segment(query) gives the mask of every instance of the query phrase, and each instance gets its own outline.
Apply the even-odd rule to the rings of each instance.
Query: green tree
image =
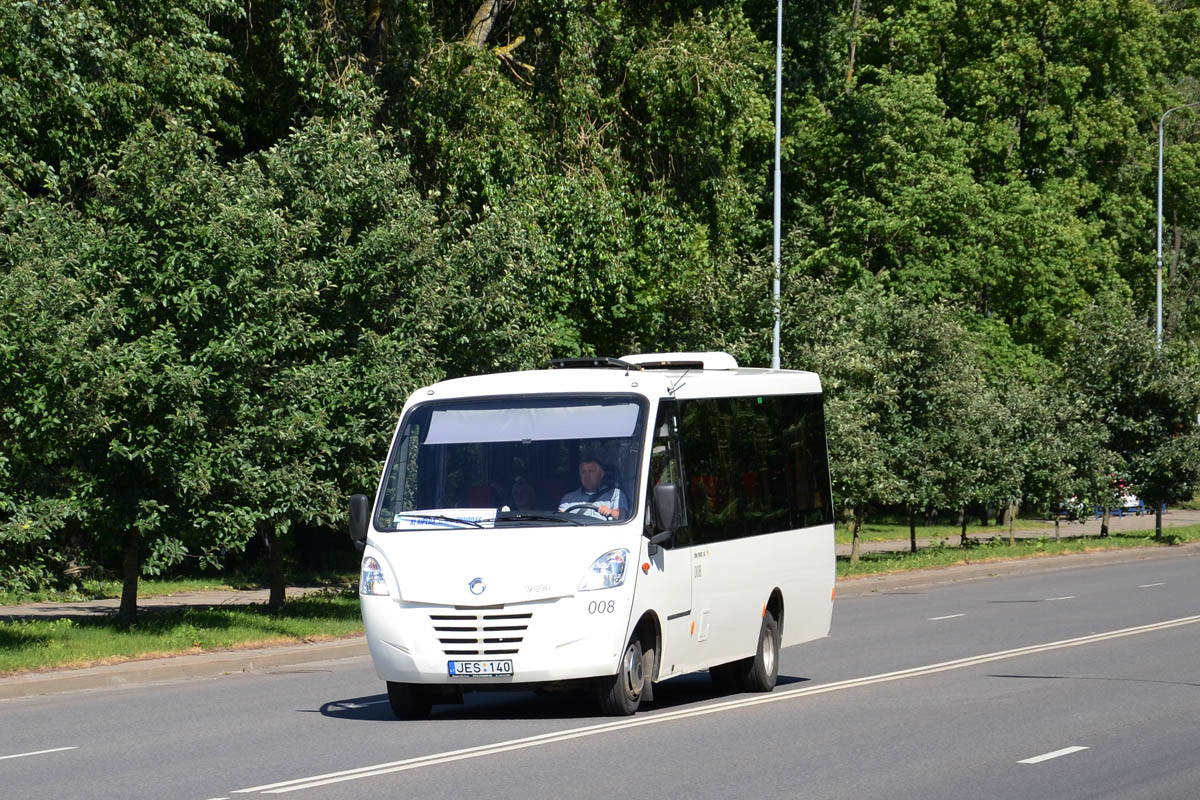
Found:
[[[1156,537],[1162,537],[1162,511],[1164,504],[1191,500],[1200,486],[1200,428],[1197,418],[1200,413],[1200,369],[1194,349],[1178,342],[1169,344],[1148,363],[1141,394],[1135,400],[1141,424],[1136,432],[1129,464],[1132,489],[1141,499],[1154,508],[1156,517]]]
[[[25,191],[57,193],[86,197],[91,173],[115,157],[124,140],[147,118],[182,120],[200,130],[218,128],[235,137],[222,120],[223,105],[237,96],[238,89],[230,77],[233,61],[228,43],[210,27],[210,22],[237,17],[243,12],[233,0],[186,0],[182,2],[72,2],[52,4],[28,0],[0,4],[0,173]]]
[[[1107,530],[1108,513],[1120,500],[1119,482],[1128,483],[1130,489],[1159,510],[1161,503],[1187,499],[1195,492],[1197,477],[1195,462],[1189,456],[1194,451],[1198,397],[1194,348],[1181,343],[1158,354],[1153,330],[1130,311],[1127,297],[1106,295],[1073,322],[1069,357],[1065,363],[1066,375],[1086,414],[1105,435],[1100,446],[1092,498],[1105,511],[1104,534]]]

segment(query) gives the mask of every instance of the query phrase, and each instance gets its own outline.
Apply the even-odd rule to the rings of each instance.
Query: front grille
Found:
[[[492,656],[517,654],[533,613],[505,613],[499,610],[493,613],[461,613],[431,614],[430,618],[436,635],[446,656]]]

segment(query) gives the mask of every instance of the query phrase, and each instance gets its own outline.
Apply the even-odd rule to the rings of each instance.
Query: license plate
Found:
[[[512,676],[513,670],[511,659],[502,659],[500,660],[461,660],[448,662],[448,674],[452,677],[493,677]]]

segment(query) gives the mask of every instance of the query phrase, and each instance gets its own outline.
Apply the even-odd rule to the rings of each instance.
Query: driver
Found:
[[[629,515],[629,507],[628,502],[619,488],[609,486],[604,481],[605,471],[596,457],[586,457],[579,463],[579,471],[581,488],[567,493],[562,498],[558,508],[560,512],[570,511],[610,521],[622,519]]]

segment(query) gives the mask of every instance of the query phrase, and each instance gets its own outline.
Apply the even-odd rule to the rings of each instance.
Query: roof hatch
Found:
[[[609,357],[582,357],[578,358],[569,358],[551,359],[544,364],[542,368],[551,369],[573,369],[604,368],[641,371],[643,367],[635,363]]]
[[[643,369],[690,369],[713,370],[734,370],[738,368],[738,364],[732,355],[724,352],[709,351],[711,352],[683,352],[632,354],[621,357],[620,362],[637,365]]]

